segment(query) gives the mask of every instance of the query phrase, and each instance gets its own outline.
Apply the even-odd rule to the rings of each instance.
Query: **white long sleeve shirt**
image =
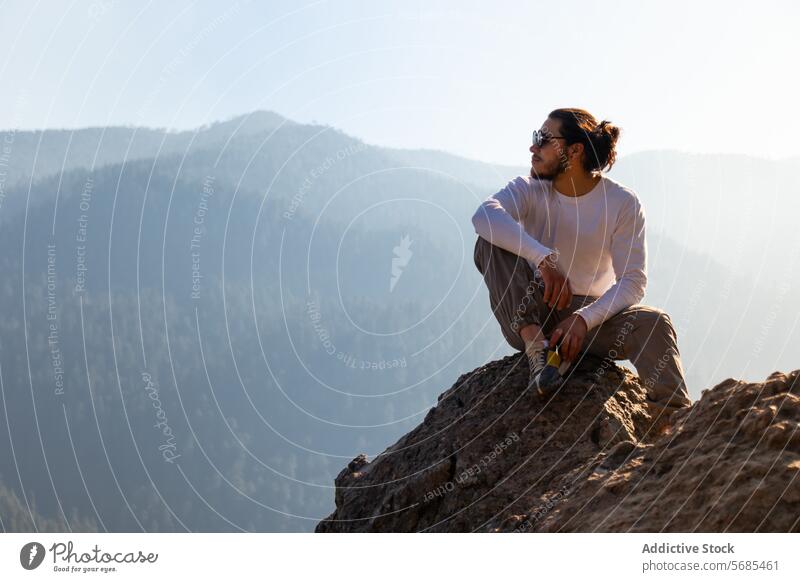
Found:
[[[592,329],[625,308],[640,302],[644,296],[647,281],[646,266],[645,215],[639,199],[633,191],[602,174],[600,182],[589,193],[576,197],[565,196],[556,190],[550,181],[538,180],[528,176],[519,176],[508,183],[506,187],[483,201],[472,218],[476,233],[493,244],[526,259],[534,271],[546,256],[556,250],[558,266],[568,279],[573,294],[591,296],[597,299],[575,311],[586,321],[588,329]]]

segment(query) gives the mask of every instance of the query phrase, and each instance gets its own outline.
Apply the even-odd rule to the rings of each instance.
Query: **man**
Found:
[[[675,331],[668,315],[660,309],[639,304],[647,284],[646,269],[645,215],[635,192],[602,174],[614,164],[619,128],[606,121],[598,122],[587,110],[571,108],[554,110],[533,136],[531,175],[518,177],[479,206],[472,219],[478,237],[475,248],[475,262],[489,289],[491,307],[509,344],[526,352],[530,366],[529,386],[545,396],[557,391],[568,368],[582,351],[619,360],[629,359],[634,365],[655,409],[668,412],[691,404],[685,385]],[[562,364],[557,370],[546,354],[557,345]]]

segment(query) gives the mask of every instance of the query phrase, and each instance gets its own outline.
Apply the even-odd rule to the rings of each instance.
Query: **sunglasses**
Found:
[[[538,147],[543,147],[548,143],[553,140],[560,139],[566,139],[565,137],[559,136],[553,136],[539,130],[534,130],[532,133],[532,145]]]

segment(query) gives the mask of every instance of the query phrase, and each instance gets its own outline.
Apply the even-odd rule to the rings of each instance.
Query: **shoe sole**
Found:
[[[563,385],[564,381],[562,376],[556,372],[556,379],[544,386],[536,384],[537,393],[541,396],[547,396],[551,395],[557,391]]]

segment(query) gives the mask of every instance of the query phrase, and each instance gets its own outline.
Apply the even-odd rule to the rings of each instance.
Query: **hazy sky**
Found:
[[[124,124],[187,128],[259,109],[272,110],[295,120],[328,123],[374,144],[442,149],[489,161],[526,164],[531,127],[538,127],[551,108],[579,105],[622,126],[621,154],[658,147],[703,152],[734,152],[781,158],[800,155],[800,117],[793,111],[798,101],[799,11],[795,2],[724,3],[674,2],[524,2],[326,1],[128,2],[120,0],[54,1],[22,0],[2,3],[0,25],[4,48],[0,60],[0,128],[42,128]]]

